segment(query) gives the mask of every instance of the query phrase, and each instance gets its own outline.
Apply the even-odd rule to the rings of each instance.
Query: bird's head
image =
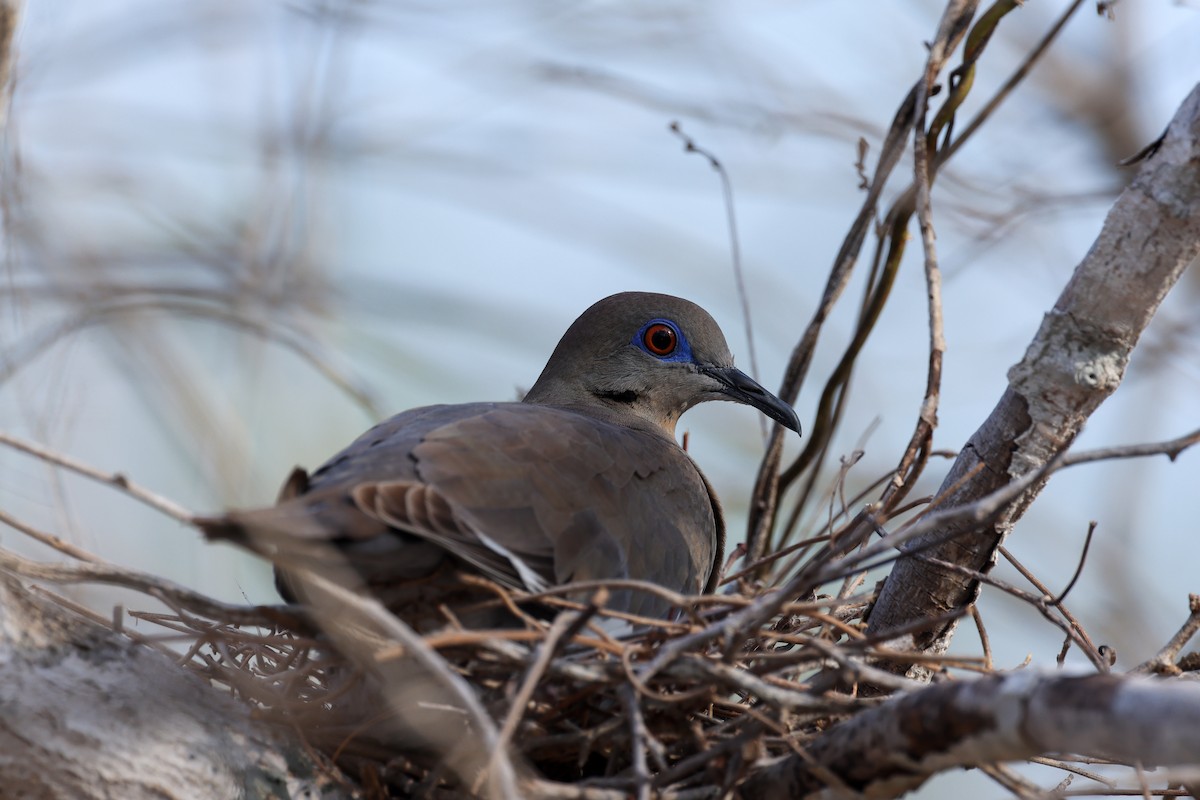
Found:
[[[629,292],[606,297],[586,310],[569,328],[556,347],[542,373],[526,397],[524,402],[567,407],[618,419],[623,417],[651,424],[672,437],[679,417],[694,405],[709,400],[727,400],[750,405],[798,434],[801,426],[794,410],[737,368],[722,332],[712,316],[694,303],[670,295]]]

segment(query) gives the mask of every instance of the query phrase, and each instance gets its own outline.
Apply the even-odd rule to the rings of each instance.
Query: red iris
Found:
[[[662,323],[658,323],[648,327],[643,336],[643,342],[649,352],[658,356],[665,356],[671,354],[677,346],[677,336],[674,330],[668,325]]]

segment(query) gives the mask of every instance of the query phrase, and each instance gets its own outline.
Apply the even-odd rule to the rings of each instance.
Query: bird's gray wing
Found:
[[[720,517],[703,479],[689,457],[669,439],[564,410],[526,404],[473,404],[462,406],[436,406],[405,412],[370,430],[309,477],[305,491],[274,508],[228,515],[231,526],[256,531],[257,549],[281,562],[303,563],[306,544],[335,542],[367,582],[427,576],[448,552],[504,585],[532,589],[573,580],[632,578],[653,581],[679,592],[703,591],[719,554]],[[637,613],[657,614],[666,608],[660,600],[639,594],[614,599],[614,604]]]
[[[669,438],[573,412],[544,406],[514,404],[467,416],[429,432],[413,450],[418,475],[447,499],[473,530],[486,532],[492,541],[530,564],[551,583],[610,578],[633,578],[655,582],[679,592],[697,593],[704,590],[719,554],[720,514],[699,471],[689,457]],[[658,613],[666,607],[658,600],[639,593],[613,602],[641,613]]]
[[[210,537],[233,540],[273,560],[284,571],[300,567],[319,570],[329,565],[332,547],[368,583],[421,579],[435,571],[449,552],[506,586],[539,589],[546,583],[536,572],[517,567],[501,548],[488,548],[486,533],[481,536],[433,486],[421,480],[416,471],[415,448],[430,431],[495,408],[494,404],[425,407],[403,412],[372,428],[308,476],[298,468],[287,480],[275,507],[231,512],[225,516],[198,521]],[[285,598],[294,594],[286,577],[277,582]]]

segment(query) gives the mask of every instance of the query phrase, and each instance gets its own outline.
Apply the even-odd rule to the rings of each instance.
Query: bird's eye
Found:
[[[663,323],[657,323],[647,327],[643,335],[643,343],[648,351],[657,356],[668,356],[677,348],[677,335],[673,328]]]

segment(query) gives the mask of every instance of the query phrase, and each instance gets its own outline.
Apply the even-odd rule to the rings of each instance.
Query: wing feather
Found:
[[[678,591],[698,592],[706,588],[720,556],[721,517],[703,477],[688,456],[670,439],[567,410],[527,404],[475,404],[427,407],[403,413],[370,430],[306,479],[295,473],[279,507],[227,517],[212,529],[228,539],[239,524],[252,522],[265,546],[256,549],[280,552],[284,538],[331,542],[344,551],[367,583],[430,573],[447,553],[506,586],[538,590],[549,584],[578,580],[630,577],[653,581]],[[662,602],[640,592],[613,601],[636,613],[662,614]]]

